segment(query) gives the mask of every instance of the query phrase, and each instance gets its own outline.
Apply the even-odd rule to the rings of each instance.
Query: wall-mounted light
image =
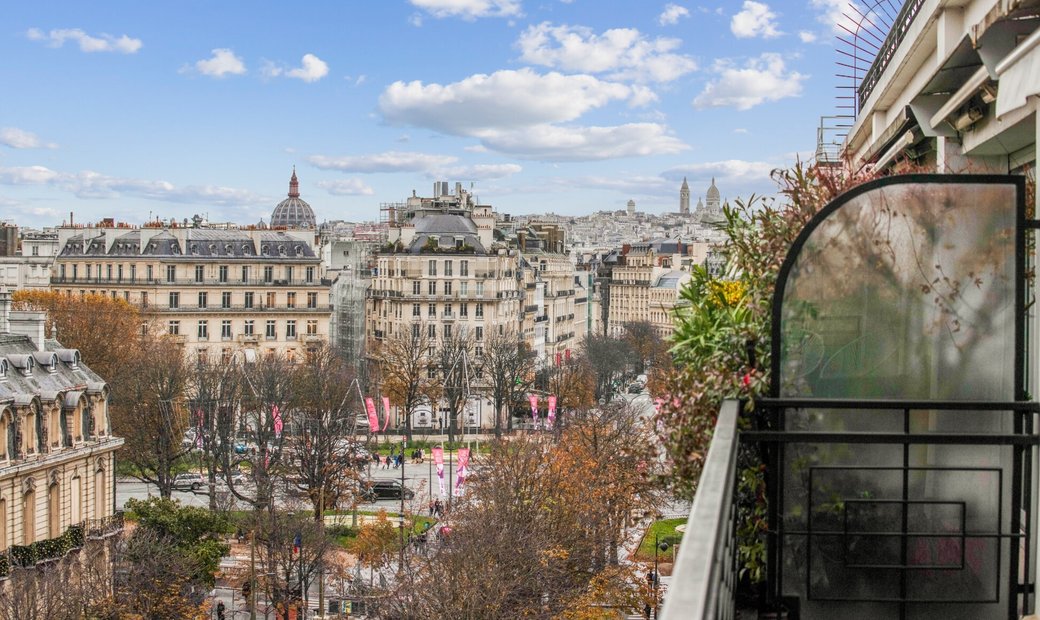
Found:
[[[965,112],[950,121],[951,125],[959,132],[966,130],[983,117],[983,113],[981,109],[973,107],[969,107]]]

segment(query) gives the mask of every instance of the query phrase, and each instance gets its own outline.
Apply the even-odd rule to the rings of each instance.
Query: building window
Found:
[[[202,348],[197,350],[197,361],[198,365],[202,366],[208,364],[208,352],[206,348]]]
[[[468,293],[468,282],[464,280],[459,282],[459,292],[461,296],[466,296]]]
[[[269,266],[264,266],[264,283],[271,283],[273,280],[273,267]]]
[[[452,276],[453,269],[452,268],[452,260],[444,260],[444,276]]]
[[[447,324],[443,325],[443,337],[446,339],[450,338],[452,334],[452,325],[450,324]]]
[[[130,267],[130,276],[131,282],[136,282],[136,278],[137,274],[136,264],[131,264]]]
[[[198,322],[197,331],[197,335],[199,340],[208,340],[208,321],[202,320]]]
[[[436,336],[436,325],[432,324],[431,324],[429,325],[428,326],[428,337],[433,338],[437,337]]]
[[[306,334],[309,336],[316,336],[318,333],[318,320],[308,320],[306,327]]]
[[[436,287],[437,282],[435,281],[429,281],[428,284],[428,294],[432,295],[436,295],[437,285]]]
[[[124,291],[123,295],[125,301],[129,302],[130,298],[130,294],[129,291]]]
[[[242,266],[241,271],[241,283],[248,283],[249,271],[249,266]]]
[[[312,283],[314,280],[314,267],[307,267],[305,270],[305,278],[307,283]]]
[[[180,321],[174,320],[168,322],[168,334],[175,336],[180,334]]]
[[[431,317],[435,317],[436,315],[436,305],[435,303],[432,303],[428,304],[428,316]]]
[[[480,342],[483,338],[483,327],[478,325],[475,329],[475,339]]]
[[[147,265],[146,268],[146,279],[150,282],[154,280],[154,272],[153,265]]]
[[[477,297],[483,297],[484,293],[484,285],[483,281],[477,281],[475,287],[475,292]]]
[[[293,280],[293,267],[288,265],[285,269],[286,276],[286,280],[291,283]]]
[[[468,260],[461,260],[460,263],[460,276],[465,277],[469,275],[468,264]]]
[[[436,378],[436,367],[431,365],[432,366],[429,366],[427,370],[428,378],[432,379]]]
[[[475,314],[476,318],[483,318],[484,316],[484,307],[483,303],[478,302],[476,305],[476,309]]]
[[[31,252],[32,256],[39,256],[39,250],[38,246],[34,245],[32,246],[31,247]]]
[[[142,292],[141,295],[141,303],[142,307],[148,307],[149,303],[148,294],[147,292]]]
[[[218,274],[219,282],[224,283],[228,282],[228,266],[224,265],[218,267]]]
[[[113,273],[112,266],[113,265],[110,264],[106,265],[106,279],[110,281],[112,278]]]
[[[198,309],[206,309],[208,306],[208,292],[198,292]]]
[[[245,292],[244,295],[244,307],[247,309],[252,309],[254,306],[254,292]]]
[[[317,302],[318,294],[315,292],[308,292],[307,295],[307,307],[313,309],[317,309]]]
[[[166,282],[176,282],[176,267],[173,265],[168,265],[166,268]]]
[[[428,275],[433,276],[437,275],[437,260],[428,260]]]
[[[227,291],[221,292],[221,307],[226,309],[231,308],[231,304],[232,296],[231,292]]]
[[[244,320],[244,335],[249,336],[254,336],[254,320]]]
[[[468,317],[468,303],[464,303],[460,304],[460,316],[464,317]]]
[[[419,336],[420,331],[420,327],[418,323],[413,323],[412,326],[412,337],[414,338],[418,338]]]
[[[287,297],[286,308],[295,308],[296,298],[296,292],[288,292]]]
[[[221,335],[222,339],[228,340],[232,338],[232,324],[231,320],[222,320],[221,325]]]
[[[266,292],[266,304],[268,308],[273,308],[276,304],[276,293],[272,292]]]
[[[195,265],[195,282],[199,283],[203,282],[204,276],[204,267],[201,265]]]
[[[60,278],[63,282],[66,278],[66,265],[61,263],[60,268]]]
[[[169,300],[168,307],[171,309],[175,309],[179,308],[179,292],[169,292]]]
[[[444,294],[450,296],[452,293],[452,282],[447,280],[444,284]]]
[[[296,320],[286,320],[286,338],[291,340],[296,338]]]
[[[417,281],[413,281],[413,295],[419,295],[421,292],[420,286],[420,282],[416,280]]]
[[[123,265],[118,265],[117,268],[117,280],[122,283],[124,269]]]
[[[416,303],[412,303],[412,315],[413,317],[417,317],[421,316],[421,313],[420,304]]]
[[[265,337],[268,339],[276,339],[276,320],[267,320],[266,323]]]

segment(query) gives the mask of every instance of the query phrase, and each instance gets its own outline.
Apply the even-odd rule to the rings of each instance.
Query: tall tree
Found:
[[[440,375],[442,397],[448,413],[448,440],[453,442],[460,426],[459,420],[470,394],[471,386],[476,370],[474,366],[474,355],[475,339],[463,326],[443,334],[437,349],[436,361]],[[446,330],[455,326],[445,325]]]
[[[501,436],[504,425],[511,428],[510,408],[530,387],[534,372],[535,357],[520,334],[513,329],[503,333],[493,332],[483,341],[483,355],[481,364],[484,380],[488,384],[495,409],[494,431],[496,436]]]
[[[631,361],[631,352],[623,339],[612,336],[588,334],[581,344],[581,353],[593,375],[595,382],[595,398],[609,402],[615,392],[620,386],[620,382],[626,372],[626,367]]]
[[[302,600],[301,594],[308,589],[323,566],[325,557],[331,549],[332,543],[319,523],[301,514],[289,511],[278,511],[270,514],[270,518],[263,522],[255,534],[258,541],[259,561],[263,570],[259,585],[275,608],[276,617],[286,620],[290,619],[289,608]]]
[[[557,397],[557,428],[565,427],[570,411],[591,407],[595,403],[593,375],[586,359],[582,356],[576,356],[569,359],[562,359],[559,365],[544,368],[544,385],[542,389]]]
[[[668,360],[667,353],[668,345],[653,326],[648,321],[626,323],[623,327],[623,333],[622,338],[631,352],[633,361],[639,373],[645,373],[649,368],[661,366]]]
[[[189,413],[189,422],[194,431],[195,442],[193,448],[200,457],[207,474],[209,503],[210,510],[219,510],[217,488],[218,480],[228,485],[235,470],[224,470],[224,452],[233,450],[232,440],[235,412],[240,409],[242,376],[234,356],[230,359],[197,364],[193,370],[187,390],[187,398]]]
[[[428,403],[434,409],[440,393],[440,380],[438,374],[432,368],[433,362],[429,356],[434,340],[429,337],[427,324],[420,322],[412,322],[404,333],[400,332],[389,337],[379,344],[375,351],[383,393],[405,411],[404,431],[409,441],[412,436],[412,415],[419,405]]]

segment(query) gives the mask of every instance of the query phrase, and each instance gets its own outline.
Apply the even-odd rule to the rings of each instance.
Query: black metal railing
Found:
[[[675,563],[671,584],[659,617],[665,620],[697,620],[713,618],[733,618],[735,614],[735,593],[737,576],[734,502],[737,466],[739,401],[727,400],[721,406],[713,436],[698,484],[697,491]]]
[[[124,527],[124,513],[120,510],[111,515],[97,519],[90,519],[85,522],[86,538],[91,539],[102,539],[118,533],[122,531]]]
[[[124,515],[121,511],[109,516],[97,519],[89,519],[67,528],[63,534],[55,538],[37,541],[27,545],[13,545],[6,550],[0,553],[0,579],[8,577],[12,568],[30,568],[38,564],[62,559],[66,555],[83,547],[85,540],[98,540],[117,534],[124,529]]]
[[[871,66],[864,75],[858,90],[858,110],[862,110],[865,102],[871,95],[881,76],[887,68],[894,56],[896,51],[908,32],[911,26],[924,4],[924,0],[907,0],[904,4],[885,40],[882,44]]]

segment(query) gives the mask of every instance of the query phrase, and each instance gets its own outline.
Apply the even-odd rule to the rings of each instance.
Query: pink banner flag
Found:
[[[274,405],[272,411],[273,424],[275,436],[276,439],[280,438],[281,436],[284,424],[280,412],[278,405]]]
[[[468,474],[468,462],[470,452],[468,448],[460,448],[457,453],[458,457],[458,463],[456,472],[457,476],[455,488],[455,496],[461,496],[463,492],[465,481]]]
[[[389,425],[390,421],[390,401],[389,397],[383,396],[382,401],[384,410],[385,418],[384,424],[382,430],[384,432],[386,431]]]
[[[379,422],[374,402],[371,397],[365,397],[365,403],[369,422],[370,432],[379,432]]]
[[[538,413],[539,399],[537,395],[530,395],[529,400],[531,408],[532,418],[534,422],[536,429],[538,426]]]
[[[556,411],[557,398],[554,394],[547,397],[548,399],[547,428],[552,429],[555,423]]]
[[[444,474],[444,462],[443,447],[433,447],[432,452],[436,467],[439,484],[440,496],[444,497],[445,493]]]

